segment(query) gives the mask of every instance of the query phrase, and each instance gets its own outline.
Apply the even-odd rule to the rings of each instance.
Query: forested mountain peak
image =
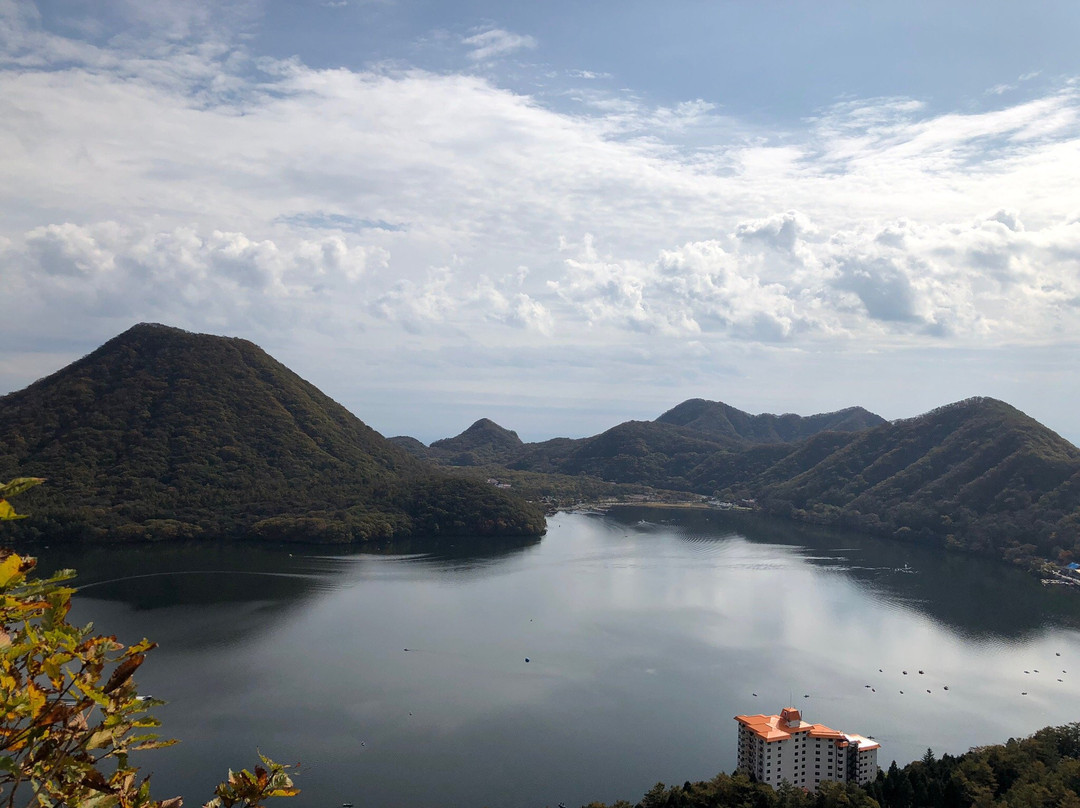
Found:
[[[522,446],[522,442],[516,432],[502,427],[488,418],[481,418],[457,436],[436,441],[430,445],[445,448],[452,448],[456,449],[471,448],[484,444],[493,444],[510,448]]]
[[[488,418],[481,418],[457,436],[435,441],[429,446],[429,456],[455,465],[466,466],[505,462],[518,453],[524,445],[516,432],[504,428]]]
[[[543,529],[538,511],[489,486],[446,476],[413,458],[248,340],[193,333],[157,324],[140,324],[112,339],[84,358],[16,393],[0,398],[0,478],[32,474],[50,479],[37,493],[35,526],[80,537],[141,538],[174,535],[285,535],[290,523],[295,536],[341,541],[424,532],[536,533]]]
[[[973,398],[947,405],[924,414],[848,435],[821,434],[798,444],[782,456],[755,460],[752,451],[743,467],[755,470],[728,479],[731,496],[755,496],[768,510],[812,521],[842,524],[879,533],[989,552],[1019,561],[1039,557],[1060,561],[1080,557],[1080,450],[1045,426],[1005,402],[987,398]]]
[[[885,423],[884,419],[860,407],[850,407],[839,411],[808,416],[801,416],[789,413],[780,415],[766,414],[752,415],[722,402],[695,398],[683,402],[655,419],[657,423],[666,423],[694,430],[704,436],[715,439],[738,439],[755,443],[789,442],[803,439],[824,431],[857,431]]]

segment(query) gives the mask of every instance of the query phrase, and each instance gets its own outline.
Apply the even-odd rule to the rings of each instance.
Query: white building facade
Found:
[[[795,786],[814,791],[821,781],[853,782],[864,785],[875,779],[878,773],[877,754],[880,745],[872,739],[852,733],[844,733],[819,724],[803,722],[800,710],[787,706],[779,715],[739,715],[734,718],[739,723],[737,767],[757,781],[775,787],[785,780]]]

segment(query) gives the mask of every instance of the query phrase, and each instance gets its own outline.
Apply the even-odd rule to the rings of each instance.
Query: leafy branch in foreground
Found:
[[[155,731],[160,722],[146,712],[163,702],[138,695],[133,676],[156,644],[147,640],[126,647],[113,636],[94,636],[92,624],[80,628],[67,621],[74,589],[64,585],[75,573],[65,569],[46,579],[31,579],[37,560],[0,548],[0,806],[110,808],[180,808],[180,797],[158,802],[151,797],[149,778],[141,778],[129,759],[130,753],[164,747],[176,741],[161,739]],[[283,766],[260,756],[266,768],[229,774],[229,780],[218,786],[207,808],[257,808],[268,798],[298,794]],[[21,478],[0,486],[0,519],[19,518],[5,499],[41,482],[38,478]]]
[[[215,797],[205,804],[204,808],[232,808],[236,806],[255,808],[268,798],[295,796],[300,790],[292,786],[292,782],[285,771],[288,767],[277,763],[260,754],[260,759],[267,768],[257,766],[253,774],[246,769],[239,772],[230,771],[227,780],[219,784],[215,789]]]
[[[44,482],[44,478],[30,477],[12,479],[9,483],[0,484],[0,520],[12,520],[25,518],[25,516],[17,514],[6,499]]]

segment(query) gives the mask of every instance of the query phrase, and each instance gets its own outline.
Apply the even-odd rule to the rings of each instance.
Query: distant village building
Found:
[[[798,709],[787,707],[778,715],[739,715],[734,718],[739,723],[737,768],[758,781],[775,787],[785,780],[795,786],[815,790],[821,781],[855,782],[861,785],[871,782],[878,775],[877,752],[880,745],[874,740],[857,734],[841,732],[823,725],[804,722]]]

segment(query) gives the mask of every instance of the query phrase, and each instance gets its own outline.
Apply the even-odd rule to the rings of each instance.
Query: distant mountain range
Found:
[[[719,440],[755,443],[773,443],[797,441],[825,431],[853,432],[886,423],[885,419],[860,407],[852,407],[834,412],[803,417],[793,414],[775,415],[769,414],[751,415],[721,402],[716,402],[691,398],[659,416],[654,423],[669,424],[689,429],[704,436]]]
[[[235,536],[325,542],[347,542],[417,535],[535,535],[544,531],[543,512],[506,491],[439,470],[401,450],[249,341],[186,332],[159,325],[141,324],[116,337],[86,357],[23,390],[0,398],[0,479],[42,475],[48,483],[22,496],[22,505],[34,517],[13,525],[10,535],[20,538],[140,540]]]
[[[739,454],[754,446],[788,444],[826,431],[851,432],[887,423],[883,418],[858,407],[807,417],[795,415],[751,415],[723,403],[692,398],[651,421],[626,421],[596,436],[579,439],[559,438],[537,443],[523,443],[516,433],[483,418],[455,437],[434,441],[428,448],[412,437],[400,436],[390,440],[420,458],[451,466],[475,466],[498,465],[509,469],[552,474],[589,475],[612,482],[646,485],[666,489],[711,493],[720,483],[713,478],[717,455]]]
[[[651,421],[627,421],[592,437],[525,443],[513,432],[483,418],[458,435],[426,445],[405,435],[387,440],[250,342],[146,324],[132,328],[75,363],[23,390],[0,398],[0,477],[45,476],[49,482],[23,495],[22,504],[35,518],[13,525],[10,536],[56,540],[151,540],[200,536],[338,542],[421,535],[536,535],[545,529],[541,511],[514,494],[522,490],[555,502],[633,491],[689,492],[732,504],[753,501],[757,508],[786,517],[988,553],[1017,561],[1080,559],[1080,449],[1004,402],[979,397],[891,423],[859,407],[811,416],[748,414],[721,402],[689,399]]]
[[[940,408],[921,416],[891,423],[859,407],[804,418],[796,415],[750,415],[726,404],[696,399],[686,401],[651,421],[629,421],[589,438],[522,443],[515,434],[485,419],[457,436],[428,446],[409,438],[393,439],[416,455],[446,465],[498,465],[512,470],[592,476],[606,481],[698,493],[730,502],[753,500],[759,509],[799,520],[850,527],[879,534],[979,551],[1021,562],[1080,558],[1080,449],[1005,402],[976,397]]]

